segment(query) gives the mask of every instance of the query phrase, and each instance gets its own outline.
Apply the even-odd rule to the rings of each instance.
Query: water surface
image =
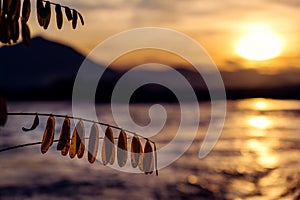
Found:
[[[159,176],[127,173],[112,169],[97,162],[92,165],[88,163],[86,157],[82,159],[71,159],[60,155],[55,145],[45,154],[41,154],[39,145],[0,153],[0,199],[53,199],[57,198],[66,199],[93,199],[97,198],[110,199],[120,199],[125,197],[129,199],[254,199],[299,199],[300,193],[300,134],[300,101],[292,100],[246,99],[247,100],[228,101],[228,111],[224,128],[220,139],[211,153],[204,159],[198,159],[198,152],[210,120],[210,106],[208,102],[199,104],[201,115],[199,125],[199,131],[192,145],[182,157],[169,166],[159,171]],[[24,143],[33,142],[41,140],[47,118],[40,117],[41,123],[36,130],[26,133],[22,132],[21,127],[25,126],[30,127],[33,117],[10,116],[5,127],[0,129],[0,148]],[[67,102],[37,102],[33,103],[11,102],[9,106],[9,112],[46,112],[60,114],[71,114],[71,104]],[[159,149],[169,143],[175,134],[180,122],[180,111],[178,105],[165,105],[168,115],[168,119],[164,128],[159,134],[150,138],[156,141]],[[131,110],[131,115],[138,124],[145,125],[149,124],[148,111],[149,105],[132,105]],[[101,121],[114,124],[109,105],[96,105],[98,116]],[[56,139],[58,136],[63,119],[56,119]],[[169,155],[157,155],[160,161],[178,150],[176,147],[171,150]],[[187,129],[186,137],[190,137]],[[86,124],[88,130],[90,125]]]

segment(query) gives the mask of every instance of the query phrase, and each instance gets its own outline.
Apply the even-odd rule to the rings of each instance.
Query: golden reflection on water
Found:
[[[263,116],[253,116],[248,119],[248,124],[252,127],[258,129],[266,129],[270,127],[271,127],[272,123],[271,119],[269,117]]]
[[[273,136],[271,140],[268,136],[272,135],[272,131],[275,127],[276,123],[276,118],[271,117],[266,115],[260,112],[273,108],[274,107],[273,102],[266,99],[254,99],[250,102],[247,102],[248,108],[249,108],[255,111],[258,111],[256,115],[252,115],[246,118],[246,125],[248,128],[248,134],[251,138],[246,141],[245,147],[242,151],[243,156],[248,157],[253,159],[256,163],[265,168],[274,168],[278,165],[279,159],[275,151],[274,151],[279,142],[277,138]]]
[[[255,139],[251,139],[246,142],[246,149],[250,152],[254,153],[257,155],[256,160],[256,162],[260,165],[265,168],[275,168],[278,162],[278,156],[274,153],[273,148],[276,144],[276,142],[274,141],[262,141]]]
[[[256,99],[253,104],[253,107],[257,110],[266,110],[268,107],[268,105],[265,99]]]

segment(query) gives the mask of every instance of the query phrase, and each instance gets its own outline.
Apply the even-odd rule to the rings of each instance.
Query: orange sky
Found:
[[[59,3],[78,9],[84,16],[86,23],[84,27],[79,26],[76,31],[71,29],[71,24],[64,20],[65,24],[62,30],[56,30],[54,12],[52,15],[52,20],[47,31],[38,26],[34,7],[32,8],[33,12],[30,19],[30,24],[32,35],[41,35],[49,39],[55,40],[70,45],[86,55],[98,44],[105,39],[119,32],[134,28],[153,26],[173,29],[189,36],[194,39],[207,50],[210,55],[220,69],[233,70],[238,68],[251,67],[265,71],[275,71],[279,69],[285,69],[288,67],[300,67],[300,28],[298,20],[300,17],[300,1],[296,0],[253,0],[249,1],[229,0],[218,1],[206,0],[174,0],[170,1],[166,0],[102,0],[98,1],[90,0],[83,1],[75,0],[63,0]],[[235,50],[238,42],[247,32],[247,28],[253,24],[259,24],[265,25],[282,38],[284,42],[284,47],[280,55],[272,60],[264,61],[249,61],[237,55]],[[33,1],[32,6],[36,5]],[[154,57],[159,55],[152,54]]]

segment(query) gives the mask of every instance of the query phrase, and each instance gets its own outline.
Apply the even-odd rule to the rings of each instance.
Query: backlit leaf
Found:
[[[126,131],[121,130],[119,135],[118,142],[117,155],[118,165],[121,167],[125,166],[125,165],[127,161],[128,156],[127,145],[127,136],[125,132]]]
[[[58,29],[61,29],[63,24],[63,16],[61,8],[62,7],[58,4],[55,5],[56,16],[56,20]]]
[[[48,28],[50,22],[51,16],[51,10],[50,3],[48,0],[45,5],[46,18],[44,19],[44,23],[43,28],[46,29]]]
[[[73,29],[76,29],[78,17],[77,11],[75,9],[71,10],[73,11],[72,14],[73,14],[72,25]]]
[[[24,20],[21,20],[22,30],[21,29],[23,42],[26,46],[30,46],[30,31],[28,26]]]
[[[54,137],[55,123],[55,119],[51,114],[48,118],[45,131],[44,132],[44,133],[41,146],[41,151],[43,154],[47,152],[49,148],[53,143]]]
[[[94,123],[92,127],[91,128],[89,139],[88,150],[88,160],[90,163],[94,163],[96,159],[98,150],[99,142],[99,130],[97,124]]]
[[[84,20],[82,15],[78,12],[78,15],[80,19],[82,25],[84,25]]]
[[[71,10],[69,7],[65,7],[65,13],[68,21],[71,21],[73,18]]]
[[[23,1],[22,10],[22,18],[26,23],[28,20],[30,15],[31,9],[31,4],[30,0],[25,0]]]
[[[151,144],[149,140],[148,139],[145,145],[144,151],[143,166],[144,171],[146,175],[148,174],[152,174],[154,169],[154,162],[153,149]]]
[[[104,165],[107,165],[107,163],[113,164],[115,159],[115,150],[113,134],[112,129],[109,127],[108,126],[105,132],[105,136],[103,141],[102,150],[102,161]]]
[[[77,156],[78,158],[82,158],[84,154],[85,148],[85,135],[84,124],[82,120],[80,120],[76,126],[78,136],[77,145]]]
[[[60,151],[63,156],[67,155],[70,147],[70,121],[69,117],[65,117],[62,127],[59,139],[57,146],[57,150]]]
[[[36,113],[34,120],[34,121],[31,127],[29,128],[22,127],[22,129],[24,132],[31,131],[35,129],[36,129],[36,128],[39,124],[39,118],[37,114]]]
[[[131,164],[133,168],[136,168],[138,166],[141,171],[143,171],[143,150],[142,145],[138,136],[134,136],[132,139],[131,144]]]

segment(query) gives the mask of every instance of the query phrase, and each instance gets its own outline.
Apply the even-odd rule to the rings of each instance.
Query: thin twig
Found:
[[[44,2],[48,2],[53,5],[59,5],[63,8],[66,8],[73,9],[71,8],[67,6],[66,6],[56,3],[46,0],[41,0]],[[78,11],[77,10],[77,12],[78,12]]]
[[[157,151],[156,144],[157,143],[153,142],[154,147],[155,159],[155,164],[156,176],[158,176],[158,172],[157,161]]]
[[[32,142],[34,143],[30,143],[18,145],[5,148],[1,149],[0,148],[0,152],[2,152],[6,151],[20,148],[24,147],[37,145],[43,143],[41,142]],[[57,142],[60,140],[55,140],[52,142]]]
[[[51,115],[55,117],[67,117],[71,119],[80,120],[87,122],[94,123],[105,126],[124,131],[140,137],[146,140],[148,140],[153,143],[155,143],[154,142],[145,137],[142,136],[132,131],[128,130],[112,125],[102,122],[95,121],[83,118],[71,116],[65,115],[56,114],[48,113],[36,113],[26,112],[22,113],[16,112],[10,112],[6,114],[9,115],[32,115],[47,116],[51,116]]]

